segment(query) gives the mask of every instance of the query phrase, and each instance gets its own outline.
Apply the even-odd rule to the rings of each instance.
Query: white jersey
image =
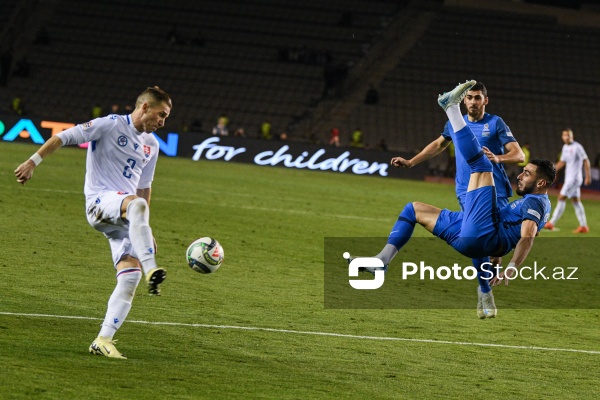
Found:
[[[588,157],[582,145],[574,141],[570,144],[564,144],[561,155],[560,160],[561,161],[565,162],[565,184],[576,182],[580,185],[583,183],[583,172],[582,174],[583,163]]]
[[[68,129],[58,134],[64,145],[72,145],[90,142],[87,152],[85,186],[84,191],[87,203],[99,193],[105,191],[113,191],[125,193],[136,194],[137,189],[145,189],[151,187],[159,151],[159,145],[157,139],[150,133],[141,133],[134,127],[130,115],[108,115]]]

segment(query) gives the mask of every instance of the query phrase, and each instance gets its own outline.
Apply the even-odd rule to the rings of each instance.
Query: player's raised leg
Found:
[[[388,265],[397,254],[402,247],[409,241],[413,234],[415,225],[419,224],[432,233],[442,210],[431,205],[419,202],[412,202],[406,204],[394,225],[388,237],[387,243],[375,257],[381,259],[384,265],[384,270],[387,271]],[[375,268],[365,268],[361,270],[367,272],[374,274]],[[350,256],[346,259],[350,262],[354,258]]]
[[[443,108],[447,115],[451,124],[453,131],[451,133],[452,139],[455,145],[462,154],[469,165],[471,169],[471,178],[468,190],[472,190],[484,186],[489,186],[493,185],[493,167],[491,163],[484,153],[483,150],[476,137],[466,123],[460,111],[460,104],[469,89],[476,84],[476,81],[471,80],[457,86],[451,91],[438,96],[438,104]]]
[[[149,207],[147,201],[140,197],[131,196],[124,200],[121,211],[125,213],[125,217],[129,222],[129,234],[132,246],[136,253],[143,269],[148,287],[149,294],[154,295],[160,295],[160,285],[166,278],[166,272],[163,268],[159,268],[156,263],[155,254],[154,241],[151,228],[149,224]]]

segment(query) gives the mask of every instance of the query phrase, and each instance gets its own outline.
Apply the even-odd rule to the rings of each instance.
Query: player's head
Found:
[[[565,144],[570,144],[573,142],[574,138],[573,131],[569,128],[567,128],[562,131],[562,139]]]
[[[467,109],[468,114],[472,119],[478,120],[482,118],[485,111],[485,107],[488,103],[488,99],[487,90],[485,86],[482,82],[478,82],[468,90],[464,99],[464,103]]]
[[[169,116],[172,106],[172,102],[168,93],[156,86],[152,87],[149,87],[140,94],[136,101],[136,107],[134,111],[136,114],[136,128],[140,129],[144,132],[152,132],[164,126],[165,120]]]
[[[517,194],[523,196],[527,194],[546,193],[548,189],[554,181],[556,176],[556,170],[552,162],[547,160],[535,159],[529,162],[524,168],[522,172],[517,178]]]

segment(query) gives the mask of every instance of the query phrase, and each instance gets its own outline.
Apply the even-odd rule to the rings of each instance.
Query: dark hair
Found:
[[[168,93],[156,86],[153,87],[149,87],[141,93],[138,97],[136,101],[136,108],[146,102],[152,106],[163,102],[170,107],[172,107],[171,99]]]
[[[487,89],[483,83],[478,81],[477,82],[474,86],[469,89],[469,91],[481,91],[484,97],[486,97],[488,96],[487,91]]]
[[[548,182],[547,187],[549,187],[554,181],[556,177],[556,170],[553,163],[548,160],[536,159],[530,161],[530,163],[536,166],[536,175],[540,178],[544,179]]]

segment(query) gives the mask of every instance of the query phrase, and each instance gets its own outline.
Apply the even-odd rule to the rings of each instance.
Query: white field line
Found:
[[[127,323],[163,326],[192,327],[197,328],[254,331],[288,334],[319,336],[379,341],[390,341],[434,344],[500,348],[520,350],[528,350],[554,352],[565,352],[591,354],[600,355],[600,351],[562,348],[554,348],[534,346],[507,345],[503,344],[454,341],[422,339],[356,335],[328,332],[306,331],[259,327],[254,327],[230,325],[197,324],[189,323],[167,322],[158,322],[134,320],[128,320]],[[45,314],[19,313],[7,312],[0,312],[0,315],[36,318],[70,319],[102,321],[103,319],[99,318],[80,316],[72,316]]]

